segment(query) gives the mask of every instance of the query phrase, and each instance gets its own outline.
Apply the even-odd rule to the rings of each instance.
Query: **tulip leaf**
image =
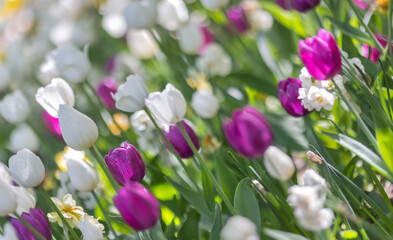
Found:
[[[158,221],[158,222],[153,228],[149,229],[150,237],[151,235],[152,240],[166,240],[167,238],[165,237],[163,232],[162,229],[160,221]]]
[[[197,227],[199,224],[200,215],[194,210],[191,208],[189,212],[187,214],[187,218],[178,233],[178,239],[196,240],[200,239],[199,236],[199,228]]]
[[[383,158],[383,159],[391,171],[393,171],[393,150],[392,146],[393,132],[391,128],[390,129],[389,124],[385,119],[385,118],[378,116],[374,116],[374,120],[376,127],[376,136],[378,144],[379,150]]]
[[[202,175],[202,183],[204,195],[207,205],[210,211],[213,211],[215,203],[214,196],[214,192],[212,184],[209,178],[205,172],[204,170],[201,171]]]
[[[326,16],[326,17],[333,25],[339,29],[345,34],[353,38],[355,38],[363,42],[370,44],[372,44],[372,43],[368,37],[367,35],[357,28],[356,28],[352,26],[348,23],[344,22],[342,22],[332,17]]]
[[[263,232],[267,236],[276,240],[308,240],[308,238],[292,233],[282,231],[278,230],[270,229],[264,229]]]
[[[220,238],[220,232],[222,225],[221,215],[221,211],[220,207],[216,202],[215,213],[214,220],[212,230],[211,229],[209,240],[215,240]]]
[[[245,177],[238,185],[235,192],[234,203],[234,207],[236,211],[236,213],[240,215],[248,218],[255,223],[258,229],[258,233],[260,233],[261,227],[261,220],[260,211],[257,199],[254,193],[250,188],[248,182],[249,184],[249,179]]]

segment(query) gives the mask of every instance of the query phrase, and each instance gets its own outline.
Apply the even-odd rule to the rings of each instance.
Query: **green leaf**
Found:
[[[393,151],[392,144],[393,136],[393,132],[389,125],[389,124],[385,118],[377,115],[374,115],[374,119],[376,130],[376,138],[377,140],[380,153],[382,155],[383,159],[391,171],[393,171]]]
[[[163,232],[162,229],[160,221],[158,221],[158,222],[153,228],[149,229],[150,237],[151,235],[152,240],[166,240],[167,238],[165,237]]]
[[[236,189],[234,200],[234,207],[238,215],[239,214],[240,215],[248,218],[255,223],[258,229],[259,234],[260,233],[261,227],[261,220],[260,211],[259,207],[258,202],[253,192],[250,188],[248,184],[249,183],[249,179],[245,177],[238,185]]]
[[[213,211],[215,204],[214,196],[214,192],[212,184],[209,177],[207,175],[203,169],[202,172],[202,183],[204,195],[207,205],[210,211]]]
[[[187,218],[182,227],[179,231],[178,235],[178,239],[197,240],[199,239],[199,229],[198,227],[200,216],[195,210],[191,209],[190,210],[187,215]]]
[[[357,28],[356,28],[352,26],[348,23],[346,22],[342,22],[332,17],[326,16],[326,17],[332,24],[343,32],[343,34],[345,34],[353,38],[355,38],[361,41],[372,45],[372,40],[371,42],[367,35]]]
[[[276,240],[309,240],[308,238],[292,233],[281,231],[280,230],[268,229],[267,228],[263,230],[263,232],[264,234]]]
[[[220,207],[216,202],[216,206],[214,220],[212,231],[211,229],[209,240],[216,240],[220,238],[220,233],[222,225],[221,215],[221,211]]]

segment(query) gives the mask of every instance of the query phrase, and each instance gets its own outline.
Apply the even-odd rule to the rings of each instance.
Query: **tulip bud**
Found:
[[[299,49],[300,57],[304,64],[307,69],[312,76],[318,80],[325,80],[333,78],[337,74],[341,73],[342,68],[341,61],[341,57],[339,49],[333,35],[324,29],[320,29],[317,36],[313,36],[312,38],[307,38],[304,42],[304,40],[299,41]]]
[[[113,99],[116,101],[116,108],[123,111],[130,112],[135,112],[143,109],[146,107],[145,102],[149,94],[149,91],[146,86],[142,78],[138,75],[131,75],[127,77],[127,78],[125,83],[119,86],[118,90],[117,90],[116,94],[112,94]]]
[[[250,106],[247,106],[242,109],[235,110],[232,114],[232,118],[225,121],[223,125],[223,130],[227,140],[229,143],[236,151],[249,158],[258,158],[262,156],[268,147],[272,144],[273,140],[273,133],[269,123],[261,113],[256,109]]]
[[[11,185],[11,180],[7,171],[2,163],[0,163],[0,216],[3,217],[15,212],[17,208],[17,200],[16,195],[13,188],[15,187]]]
[[[59,112],[59,119],[60,127],[64,141],[68,145],[72,148],[79,151],[85,150],[93,146],[98,137],[98,129],[94,121],[84,114],[71,107],[67,105],[60,105]]]
[[[52,79],[51,83],[44,87],[39,88],[35,96],[37,102],[52,116],[57,118],[58,114],[59,106],[62,104],[66,104],[73,107],[75,103],[75,99],[74,94],[72,89],[66,81],[60,78]]]
[[[26,148],[34,152],[37,152],[39,148],[40,143],[38,138],[36,134],[34,132],[29,125],[25,124],[22,124],[18,126],[11,132],[10,137],[8,148],[14,153],[15,153],[20,150]]]
[[[218,100],[211,91],[207,90],[200,90],[202,91],[197,91],[193,94],[192,99],[190,104],[191,106],[198,115],[204,118],[208,119],[214,117],[217,113],[219,109],[219,104]]]
[[[29,212],[30,209],[35,207],[36,203],[36,200],[32,193],[29,192],[28,189],[26,189],[22,187],[13,187],[17,203],[17,205],[16,214],[21,215],[25,212]]]
[[[277,4],[279,4],[283,9],[287,10],[294,9],[300,12],[305,12],[310,10],[316,7],[320,2],[320,0],[276,0]]]
[[[30,113],[30,109],[26,98],[22,92],[18,90],[16,90],[16,91],[10,94],[6,95],[0,103],[0,112],[4,119],[10,123],[15,124],[17,124],[25,121]]]
[[[0,64],[0,91],[4,90],[5,88],[11,80],[11,79],[8,68],[2,64]]]
[[[223,240],[258,240],[259,238],[256,225],[250,220],[248,218],[241,216],[236,215],[231,217],[230,217],[221,231],[221,236]]]
[[[169,141],[173,146],[181,158],[189,158],[193,156],[194,155],[192,150],[190,146],[187,142],[180,129],[177,125],[171,125],[169,128],[169,132],[164,132]],[[190,138],[194,145],[196,149],[199,149],[198,137],[197,136],[192,128],[184,121],[180,121],[181,124]],[[164,140],[164,143],[168,149],[170,152],[171,150],[166,142]]]
[[[280,81],[278,84],[278,93],[280,101],[285,110],[291,115],[295,117],[304,116],[310,113],[311,112],[304,108],[302,104],[302,100],[298,98],[299,96],[299,90],[302,86],[302,82],[300,80],[292,78],[288,78],[288,79]]]
[[[97,86],[96,91],[98,95],[107,108],[111,109],[115,108],[115,104],[117,102],[113,99],[112,94],[115,94],[117,91],[117,85],[115,79],[112,77],[107,77]]]
[[[104,230],[104,226],[98,222],[98,220],[93,217],[86,214],[85,215],[79,225],[79,229],[81,230],[83,237],[85,240],[89,239],[90,240],[102,240],[104,239],[103,230]]]
[[[201,0],[202,5],[206,8],[210,10],[216,10],[225,7],[229,2],[229,0]]]
[[[283,181],[286,181],[292,177],[295,171],[295,167],[293,162],[292,160],[288,155],[278,148],[274,146],[271,146],[265,151],[264,156],[264,164],[267,171],[272,177]]]
[[[237,6],[230,7],[232,8],[227,12],[227,15],[228,19],[233,26],[237,31],[239,33],[244,33],[248,31],[249,27],[249,25],[247,21],[246,14],[244,9],[241,5],[237,5]]]
[[[145,174],[145,165],[143,160],[139,152],[134,146],[129,143],[125,142],[123,146],[115,149],[111,149],[108,155],[105,156],[105,161],[112,175],[118,184],[124,186],[128,182],[141,182]]]
[[[74,158],[69,155],[65,154],[64,157],[67,167],[67,171],[70,179],[71,185],[81,192],[89,192],[93,191],[96,187],[98,182],[98,177],[96,172],[94,168],[89,165],[84,159]]]
[[[48,221],[45,215],[40,208],[31,208],[29,213],[23,213],[21,216],[24,220],[47,240],[51,240],[52,238],[52,234],[50,226]],[[23,224],[20,220],[12,218],[11,222],[15,229],[19,238],[19,239],[23,240],[36,239],[35,235]]]
[[[152,27],[155,22],[156,18],[156,9],[155,2],[151,0],[141,0],[143,1],[132,2],[124,9],[123,14],[127,22],[129,28],[138,29],[144,29]]]
[[[145,30],[130,30],[127,35],[127,42],[130,49],[130,50],[134,56],[140,59],[149,59],[155,56],[159,50],[159,47],[153,36],[149,31]]]
[[[59,122],[58,118],[53,117],[45,111],[43,111],[41,115],[41,117],[47,129],[54,135],[58,137],[60,137],[62,136]]]
[[[372,62],[377,63],[378,63],[378,59],[380,58],[381,54],[381,52],[377,49],[379,48],[369,46],[368,44],[363,44],[363,52],[365,57],[370,59]],[[385,48],[388,44],[384,39],[388,39],[387,37],[380,34],[375,34],[375,36],[379,43]]]
[[[117,195],[113,199],[114,204],[119,211],[121,215],[125,222],[137,231],[142,231],[154,227],[158,221],[160,217],[160,207],[158,201],[153,194],[142,185],[138,183],[132,182],[127,184],[119,190]]]
[[[203,41],[203,35],[200,29],[197,25],[193,24],[189,24],[179,29],[178,34],[179,41],[180,47],[184,53],[193,54],[197,53],[200,49],[202,47]]]
[[[152,112],[157,119],[159,121],[166,124],[174,124],[178,122],[184,118],[186,111],[186,103],[184,97],[181,92],[172,85],[173,84],[168,83],[164,91],[160,92],[156,92],[150,93],[148,99],[146,99],[146,105]]]
[[[34,153],[27,149],[24,149],[19,151],[14,155],[10,157],[9,162],[9,170],[10,174],[15,182],[21,186],[27,188],[31,188],[36,187],[42,183],[45,177],[45,168],[40,158],[34,154]]]

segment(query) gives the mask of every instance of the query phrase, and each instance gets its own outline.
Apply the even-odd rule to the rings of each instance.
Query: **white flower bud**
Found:
[[[150,32],[146,30],[130,30],[127,35],[127,42],[131,52],[138,58],[143,59],[149,59],[155,56],[159,49],[158,45]]]
[[[211,91],[207,90],[200,90],[202,91],[197,91],[193,94],[192,99],[190,104],[191,106],[198,115],[204,118],[211,118],[216,115],[219,109],[219,104],[218,100]]]
[[[8,148],[14,153],[25,148],[26,148],[33,152],[37,152],[39,148],[40,144],[40,142],[37,136],[30,126],[26,124],[21,124],[12,131],[10,135],[10,139],[9,141]]]
[[[67,105],[62,104],[59,108],[59,112],[58,112],[60,128],[62,133],[63,138],[66,144],[72,148],[80,151],[85,150],[93,146],[98,137],[98,129],[94,121],[84,114],[71,107]]]
[[[66,81],[60,78],[56,78],[51,81],[51,83],[44,87],[39,88],[35,96],[37,102],[52,116],[57,118],[58,114],[59,106],[62,104],[66,104],[73,107],[75,103],[75,99],[74,94],[72,89]]]
[[[257,232],[257,228],[255,224],[247,218],[246,218],[242,216],[234,216],[230,217],[225,225],[221,231],[221,236],[223,240],[259,240],[259,238]]]
[[[201,31],[197,25],[195,24],[189,24],[179,29],[178,34],[179,43],[181,48],[183,52],[190,54],[195,54],[199,51],[202,46],[203,42],[203,36]]]
[[[66,162],[67,166],[67,171],[70,179],[71,185],[75,187],[78,191],[83,192],[89,192],[93,191],[96,187],[98,182],[98,177],[96,172],[94,168],[88,164],[85,160],[77,158],[72,158],[67,156],[69,155],[64,155],[64,158]]]
[[[98,222],[99,221],[95,219],[91,216],[89,216],[86,214],[81,221],[79,225],[79,229],[80,229],[83,235],[84,239],[95,240],[103,240],[104,238],[103,234],[104,228],[104,226]]]
[[[212,10],[214,10],[222,8],[226,6],[229,2],[229,0],[201,0],[202,5],[206,8]]]
[[[285,181],[291,178],[293,175],[295,171],[295,167],[292,159],[284,152],[278,148],[274,146],[271,146],[265,151],[264,156],[264,164],[267,171],[272,177],[280,180]]]
[[[27,99],[26,98],[22,92],[18,90],[16,90],[16,91],[10,94],[6,95],[0,103],[0,112],[4,119],[11,123],[15,124],[23,122],[26,120],[30,112],[30,110]]]
[[[131,75],[126,78],[126,82],[118,87],[116,94],[112,94],[113,99],[116,101],[116,108],[123,111],[130,112],[134,112],[145,108],[145,99],[149,96],[149,91],[146,86],[142,78],[138,75]]]
[[[13,187],[17,201],[17,206],[16,213],[20,216],[23,212],[29,213],[30,209],[31,208],[35,208],[36,202],[36,200],[33,194],[29,192],[29,190],[25,188],[21,187]]]
[[[184,97],[181,92],[177,89],[171,84],[167,84],[165,90],[161,92],[155,92],[151,93],[146,101],[146,105],[151,111],[157,120],[165,124],[174,124],[178,122],[184,118],[186,111],[186,103]]]
[[[45,168],[40,158],[34,154],[34,153],[27,149],[24,149],[19,151],[14,155],[10,157],[8,165],[9,165],[9,172],[15,182],[21,186],[27,188],[31,188],[36,187],[42,183],[45,177]]]
[[[143,1],[138,1],[132,2],[124,9],[123,13],[126,20],[129,28],[138,29],[143,29],[150,28],[155,23],[156,17],[156,9],[155,2],[152,0],[141,0]]]

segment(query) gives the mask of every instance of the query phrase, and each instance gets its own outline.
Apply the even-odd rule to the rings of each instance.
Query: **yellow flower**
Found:
[[[79,225],[85,214],[85,213],[82,207],[76,205],[76,201],[73,199],[71,194],[66,194],[61,201],[58,199],[54,197],[51,198],[52,200],[60,211],[65,219],[69,224],[72,228],[73,228]],[[52,212],[47,215],[50,222],[55,223],[57,222],[60,227],[64,227],[60,217],[59,216],[56,212]]]
[[[0,21],[12,15],[21,9],[25,3],[25,0],[5,0],[0,7]]]
[[[389,5],[389,0],[376,0],[377,8],[381,13],[387,13],[387,12]]]
[[[68,146],[67,145],[64,149],[64,151],[58,152],[55,156],[55,161],[59,168],[62,172],[66,172],[67,170],[67,168],[66,163],[64,159],[64,155],[66,155],[72,158],[79,159],[83,159],[89,162],[87,158],[85,157],[85,153],[82,151],[77,151],[73,149]]]
[[[129,129],[130,125],[129,119],[128,119],[127,115],[126,115],[122,113],[115,113],[113,117],[115,122],[114,122],[111,120],[109,120],[108,125],[108,127],[112,134],[116,135],[120,135],[121,133],[120,128],[119,130],[118,125],[123,131],[127,131]]]
[[[216,138],[210,135],[206,135],[202,140],[202,148],[204,152],[209,153],[213,153],[220,148],[221,144]]]

